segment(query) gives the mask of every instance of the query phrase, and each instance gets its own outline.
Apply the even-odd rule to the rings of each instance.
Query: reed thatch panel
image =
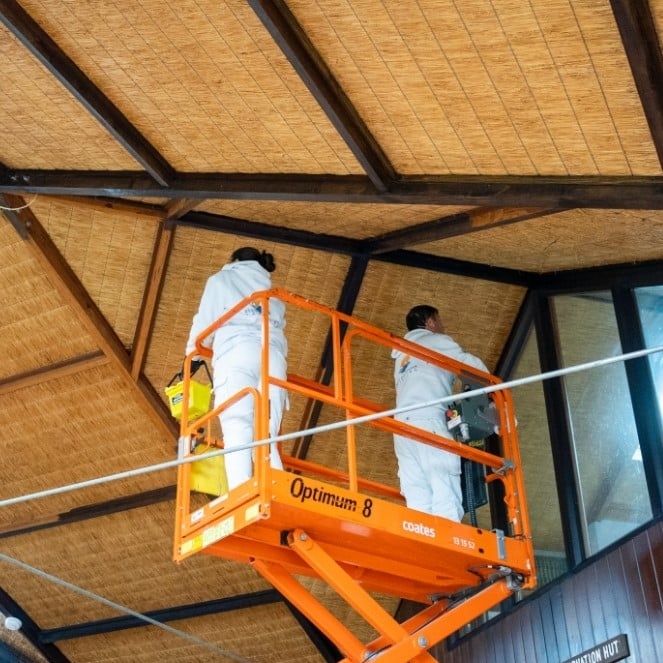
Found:
[[[293,229],[357,239],[366,239],[413,225],[456,214],[472,208],[425,205],[396,205],[333,203],[247,201],[237,200],[208,200],[199,206],[197,210]]]
[[[3,463],[0,468],[0,493],[4,499],[63,486],[173,459],[176,454],[175,439],[165,440],[162,431],[155,427],[135,398],[135,393],[110,364],[106,364],[3,394],[0,421],[4,434],[1,441]],[[167,470],[120,481],[13,505],[0,510],[0,521],[4,527],[27,520],[60,513],[75,507],[165,485],[172,485],[175,481],[175,470]]]
[[[60,642],[61,651],[73,660],[81,660],[87,663],[99,663],[110,660],[128,663],[160,663],[164,661],[177,661],[181,663],[197,663],[245,661],[256,663],[273,663],[291,661],[301,661],[305,663],[323,663],[324,659],[305,634],[284,605],[262,606],[228,613],[172,622],[168,625],[176,628],[207,643],[207,647],[192,642],[184,637],[168,633],[153,626],[69,641]],[[112,659],[103,653],[112,651]]]
[[[312,595],[325,605],[336,618],[340,620],[343,624],[363,642],[370,642],[379,635],[376,630],[352,609],[344,600],[340,598],[328,584],[321,580],[309,577],[302,579],[302,583]],[[388,613],[394,615],[397,609],[400,599],[390,596],[377,593],[371,593],[372,598]]]
[[[609,4],[596,0],[517,3],[501,0],[487,4],[481,0],[459,3],[448,0],[393,4],[375,0],[359,3],[342,0],[322,4],[299,1],[288,3],[399,173],[542,174],[658,174],[661,170]]]
[[[199,554],[178,565],[171,560],[174,504],[168,502],[15,538],[6,541],[5,554],[93,594],[86,596],[31,573],[3,563],[0,569],[4,586],[42,628],[54,628],[126,614],[96,600],[93,596],[100,596],[132,610],[140,612],[251,593],[270,588],[249,566]],[[315,650],[284,605],[275,604],[174,622],[170,625],[224,649],[232,650],[253,660],[274,661],[274,642],[282,642],[283,661],[305,656],[304,660],[319,661]],[[63,651],[84,661],[107,660],[99,650],[107,646],[113,651],[113,660],[210,660],[211,654],[184,639],[147,626],[114,634],[57,642]]]
[[[399,336],[406,334],[405,316],[412,306],[428,303],[438,308],[446,330],[465,350],[481,357],[490,370],[494,368],[525,293],[523,288],[484,280],[404,267],[372,262],[367,271],[356,306],[355,315],[382,329]],[[392,379],[393,365],[388,372],[381,371],[372,375],[362,371],[362,375],[367,376],[367,387],[380,384],[376,377],[383,374]],[[372,393],[370,389],[364,394],[370,398]]]
[[[67,201],[60,203],[51,198],[43,201],[38,198],[31,208],[47,231],[62,254],[125,346],[131,346],[147,281],[157,227],[156,220],[125,211],[95,209]]]
[[[202,554],[194,556],[177,565],[172,559],[172,548],[175,506],[173,500],[2,540],[4,554],[65,581],[95,596],[87,595],[29,571],[1,562],[2,585],[42,628],[52,628],[127,614],[98,600],[99,596],[134,611],[145,612],[261,591],[270,587],[250,566]]]
[[[663,258],[663,212],[647,210],[583,210],[575,209],[505,227],[491,229],[424,245],[417,248],[427,253],[542,273],[604,265],[638,262]]]
[[[0,274],[5,284],[15,284],[5,286],[2,298],[2,314],[0,318],[0,337],[2,341],[2,361],[0,365],[0,379],[21,374],[52,363],[78,356],[97,349],[89,334],[77,323],[72,325],[73,315],[71,308],[65,305],[60,295],[33,257],[26,243],[4,216],[0,215]]]
[[[27,1],[26,9],[157,149],[179,171],[199,171],[361,173],[356,160],[248,4],[239,0],[222,2],[189,0],[168,5],[156,1],[101,3],[91,9],[87,3]]]
[[[0,57],[4,83],[0,91],[0,139],[3,165],[15,168],[136,169],[138,164],[70,94],[16,39],[5,27],[0,25]]]

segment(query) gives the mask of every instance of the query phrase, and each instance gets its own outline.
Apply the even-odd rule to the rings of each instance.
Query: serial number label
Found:
[[[235,528],[233,515],[218,524],[205,530],[202,535],[203,539],[202,544],[205,547],[233,533]]]
[[[453,544],[461,548],[471,550],[473,550],[477,547],[474,541],[455,536],[452,539]]]

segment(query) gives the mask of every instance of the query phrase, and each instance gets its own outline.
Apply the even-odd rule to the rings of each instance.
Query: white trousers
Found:
[[[446,518],[459,523],[463,516],[461,481],[460,475],[461,471],[460,456],[402,436],[394,435],[394,446],[398,464],[398,473],[401,491],[409,508]],[[437,419],[424,419],[402,418],[410,424],[446,437],[450,437],[445,425]]]
[[[244,388],[249,387],[260,389],[261,367],[261,346],[252,341],[235,345],[228,352],[214,358],[214,401],[216,407]],[[226,409],[219,416],[225,449],[250,444],[255,441],[254,426],[254,397],[248,394]],[[253,473],[252,466],[253,453],[251,449],[225,453],[224,457],[229,490],[252,478]],[[270,384],[269,388],[270,418],[269,433],[271,438],[279,433],[287,392]],[[285,357],[278,350],[271,348],[270,353],[270,375],[277,378],[286,379],[287,370]],[[283,468],[276,443],[270,445],[270,465],[278,469]]]

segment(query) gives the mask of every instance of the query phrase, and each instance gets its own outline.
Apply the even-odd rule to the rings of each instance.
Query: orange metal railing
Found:
[[[345,427],[347,469],[341,470],[282,454],[285,472],[270,467],[268,444],[256,445],[252,480],[191,511],[190,464],[179,465],[174,550],[174,559],[180,560],[199,551],[249,562],[335,641],[350,661],[361,661],[368,651],[380,651],[385,661],[431,660],[423,650],[521,588],[535,587],[534,559],[512,400],[509,391],[499,388],[499,379],[383,331],[350,316],[280,289],[258,292],[236,305],[197,337],[196,349],[185,361],[180,456],[183,460],[191,455],[191,441],[199,437],[201,428],[210,445],[223,446],[210,433],[214,420],[227,407],[249,392],[255,400],[255,440],[269,439],[268,385],[272,384],[339,411],[338,427]],[[488,387],[499,418],[500,456],[429,432],[393,418],[392,408],[363,398],[357,391],[352,358],[357,342],[373,344],[389,352],[395,348],[445,369],[468,381]],[[509,527],[507,532],[472,527],[406,509],[397,489],[359,475],[356,418],[366,425],[441,448],[485,466],[487,482],[502,482]],[[246,389],[193,421],[187,421],[191,357],[212,357],[202,342],[249,303],[259,304],[263,318],[262,371],[259,389]],[[331,385],[290,373],[285,381],[268,376],[269,300],[275,296],[289,306],[328,318],[334,375]],[[293,580],[292,573],[323,578],[380,632],[381,636],[364,648],[332,615]],[[433,605],[404,625],[397,625],[366,592],[382,592]],[[455,592],[471,586],[470,597],[453,606],[445,604]],[[326,498],[304,500],[306,491]]]

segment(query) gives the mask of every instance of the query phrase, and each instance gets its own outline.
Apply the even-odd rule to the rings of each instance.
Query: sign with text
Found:
[[[621,634],[592,648],[565,661],[562,663],[611,663],[622,660],[630,655],[626,634]]]

